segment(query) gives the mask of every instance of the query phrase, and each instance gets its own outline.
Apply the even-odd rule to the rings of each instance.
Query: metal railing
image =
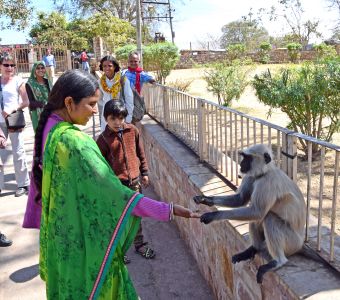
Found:
[[[272,148],[275,156],[276,164],[291,178],[298,183],[305,196],[307,208],[306,231],[306,240],[330,262],[340,270],[340,253],[336,253],[334,249],[340,249],[340,230],[339,226],[340,214],[337,210],[339,183],[339,159],[340,147],[290,130],[253,117],[224,106],[180,92],[172,88],[156,84],[143,87],[148,114],[160,123],[168,130],[179,138],[197,154],[201,161],[206,161],[219,173],[237,186],[240,184],[238,176],[239,150],[258,143],[267,144]],[[302,157],[302,153],[298,148],[299,140],[306,140],[308,147],[307,156]],[[318,145],[319,152],[313,154],[311,149]]]
[[[2,49],[0,47],[0,53],[2,50],[7,53],[7,52],[14,56],[14,58],[17,64],[17,72],[24,73],[29,73],[32,68],[34,61],[42,60],[43,56],[47,53],[47,49],[50,48],[49,46],[31,46],[27,45],[18,47]],[[57,47],[59,48],[50,47],[55,58],[57,66],[55,72],[63,72],[70,69],[68,60],[67,47]]]

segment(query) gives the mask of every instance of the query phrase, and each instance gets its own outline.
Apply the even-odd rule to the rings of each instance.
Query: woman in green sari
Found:
[[[39,117],[44,107],[48,100],[48,96],[52,87],[52,83],[48,78],[46,71],[45,64],[43,61],[38,61],[34,63],[29,79],[26,84],[26,91],[28,95],[29,101],[29,107],[32,125],[35,132],[38,124]]]
[[[147,216],[160,220],[167,221],[174,215],[190,218],[197,218],[201,216],[181,206],[152,200],[123,186],[106,161],[93,139],[78,129],[74,124],[85,125],[97,110],[97,103],[100,97],[97,80],[91,75],[77,70],[72,70],[64,73],[56,82],[51,92],[48,103],[41,114],[36,133],[33,171],[34,183],[29,189],[37,189],[36,202],[42,200],[42,212],[40,232],[40,276],[46,283],[47,299],[110,299],[133,300],[138,298],[123,260],[123,256],[131,244],[138,229],[140,218]]]

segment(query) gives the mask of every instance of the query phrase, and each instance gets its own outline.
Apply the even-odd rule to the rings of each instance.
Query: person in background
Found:
[[[29,102],[24,83],[22,79],[14,74],[16,65],[14,58],[10,55],[6,55],[0,60],[1,75],[2,101],[1,105],[0,126],[5,136],[10,138],[12,147],[14,168],[16,181],[18,186],[14,196],[18,197],[28,193],[29,179],[28,169],[26,159],[26,155],[24,147],[24,142],[23,129],[12,130],[14,129],[8,129],[5,120],[10,114],[18,110],[22,110],[29,105]],[[2,166],[0,169],[0,190],[4,189],[4,170]],[[3,163],[8,155],[3,149],[0,149],[0,156]]]
[[[82,70],[86,72],[90,73],[89,60],[89,58],[87,54],[86,49],[83,49],[82,54],[81,52],[80,58],[82,65]]]
[[[40,231],[40,276],[46,283],[47,299],[122,299],[137,300],[138,297],[123,261],[123,256],[131,244],[138,229],[141,217],[150,217],[162,221],[169,221],[174,215],[186,218],[199,218],[201,215],[179,205],[169,204],[153,200],[124,186],[104,158],[94,140],[74,125],[85,125],[97,111],[97,103],[100,97],[98,81],[90,74],[77,70],[70,70],[61,75],[53,87],[48,102],[41,115],[37,129],[34,149],[35,153],[33,169],[33,175],[36,188],[36,201],[42,201],[42,213]]]
[[[55,74],[56,63],[54,55],[51,53],[51,49],[48,48],[47,50],[47,54],[43,56],[43,61],[45,64],[46,69],[49,80],[53,83],[54,78]]]
[[[143,70],[139,65],[140,63],[140,59],[138,51],[134,51],[129,54],[128,59],[128,69],[122,71],[122,74],[126,76],[129,79],[131,86],[132,89],[136,89],[136,90],[141,96],[141,91],[144,83],[151,83],[151,84],[155,83],[155,81],[153,77],[144,71]]]
[[[128,115],[125,120],[128,124],[132,122],[133,110],[134,109],[133,94],[128,78],[125,75],[124,80],[124,99],[122,99],[122,87],[120,67],[116,59],[112,56],[106,56],[101,59],[100,64],[100,69],[103,73],[102,77],[98,80],[100,89],[102,92],[102,96],[98,104],[99,113],[100,117],[100,121],[101,131],[103,132],[106,126],[106,122],[103,113],[103,108],[107,101],[115,101],[121,99],[126,107],[128,112]]]
[[[13,240],[8,239],[5,234],[4,234],[0,232],[0,247],[6,247],[11,246],[13,242],[11,241]]]
[[[12,241],[6,237],[6,235],[0,232],[0,247],[7,247],[12,245]],[[0,148],[3,149],[5,148],[7,144],[7,140],[3,132],[0,127]]]
[[[38,61],[34,63],[31,74],[26,84],[26,90],[29,100],[29,107],[32,125],[35,132],[37,127],[39,118],[44,106],[48,100],[48,96],[52,87],[52,82],[48,78],[46,71],[45,64],[43,61]]]
[[[127,109],[121,101],[109,101],[105,104],[104,111],[104,116],[107,123],[106,127],[103,133],[98,136],[97,144],[102,154],[109,164],[116,175],[124,185],[135,191],[142,193],[142,184],[144,188],[149,185],[148,168],[147,161],[145,156],[144,149],[138,130],[134,125],[125,123],[125,119],[128,114]],[[147,259],[151,259],[155,257],[155,251],[146,245],[149,244],[143,240],[142,226],[141,224],[134,240],[135,252]],[[130,262],[125,256],[125,263]]]

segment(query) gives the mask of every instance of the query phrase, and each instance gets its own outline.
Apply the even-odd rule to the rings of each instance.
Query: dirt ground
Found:
[[[289,121],[288,117],[278,109],[274,110],[271,116],[269,118],[267,115],[269,107],[259,102],[255,94],[255,90],[250,86],[248,86],[242,95],[239,100],[233,100],[231,107],[242,112],[257,118],[263,119],[274,124],[284,127],[286,127]],[[177,79],[185,81],[192,81],[189,87],[188,94],[206,99],[218,103],[217,97],[207,90],[207,82],[203,79],[205,68],[194,68],[192,69],[185,69],[173,70],[166,81],[169,82],[173,82]],[[281,64],[269,65],[263,64],[265,65],[257,65],[254,71],[250,72],[249,77],[251,78],[256,74],[260,74],[269,68],[273,72],[287,65]],[[333,143],[340,146],[340,133],[334,135]]]
[[[289,122],[288,117],[278,109],[274,110],[269,118],[267,114],[269,107],[259,102],[252,87],[248,86],[239,100],[233,100],[231,107],[251,116],[259,118],[280,126],[286,127]],[[204,74],[204,68],[189,69],[173,70],[167,80],[168,83],[176,80],[188,81],[192,81],[189,87],[188,94],[218,103],[217,97],[207,90],[207,84],[203,78]],[[329,225],[331,212],[334,175],[334,155],[332,156],[327,154],[325,162],[325,172],[323,196],[324,200],[323,205],[323,224]],[[320,179],[320,160],[317,158],[313,159],[312,170],[313,174],[312,179],[311,202],[311,213],[316,216],[319,207]],[[307,172],[307,162],[299,158],[298,163],[298,183],[306,196],[307,182],[306,174]],[[249,77],[253,77],[255,74],[259,74],[269,68],[272,72],[279,69],[285,65],[259,65],[250,73]],[[337,233],[340,234],[340,203],[338,203],[336,217],[337,221],[336,228]],[[340,145],[340,133],[336,133],[333,138],[333,144]]]

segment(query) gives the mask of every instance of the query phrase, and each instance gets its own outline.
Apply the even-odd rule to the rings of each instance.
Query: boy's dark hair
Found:
[[[104,118],[107,119],[109,115],[115,118],[119,118],[123,117],[125,120],[126,116],[127,118],[128,112],[123,102],[118,100],[110,100],[105,104],[104,109]]]

